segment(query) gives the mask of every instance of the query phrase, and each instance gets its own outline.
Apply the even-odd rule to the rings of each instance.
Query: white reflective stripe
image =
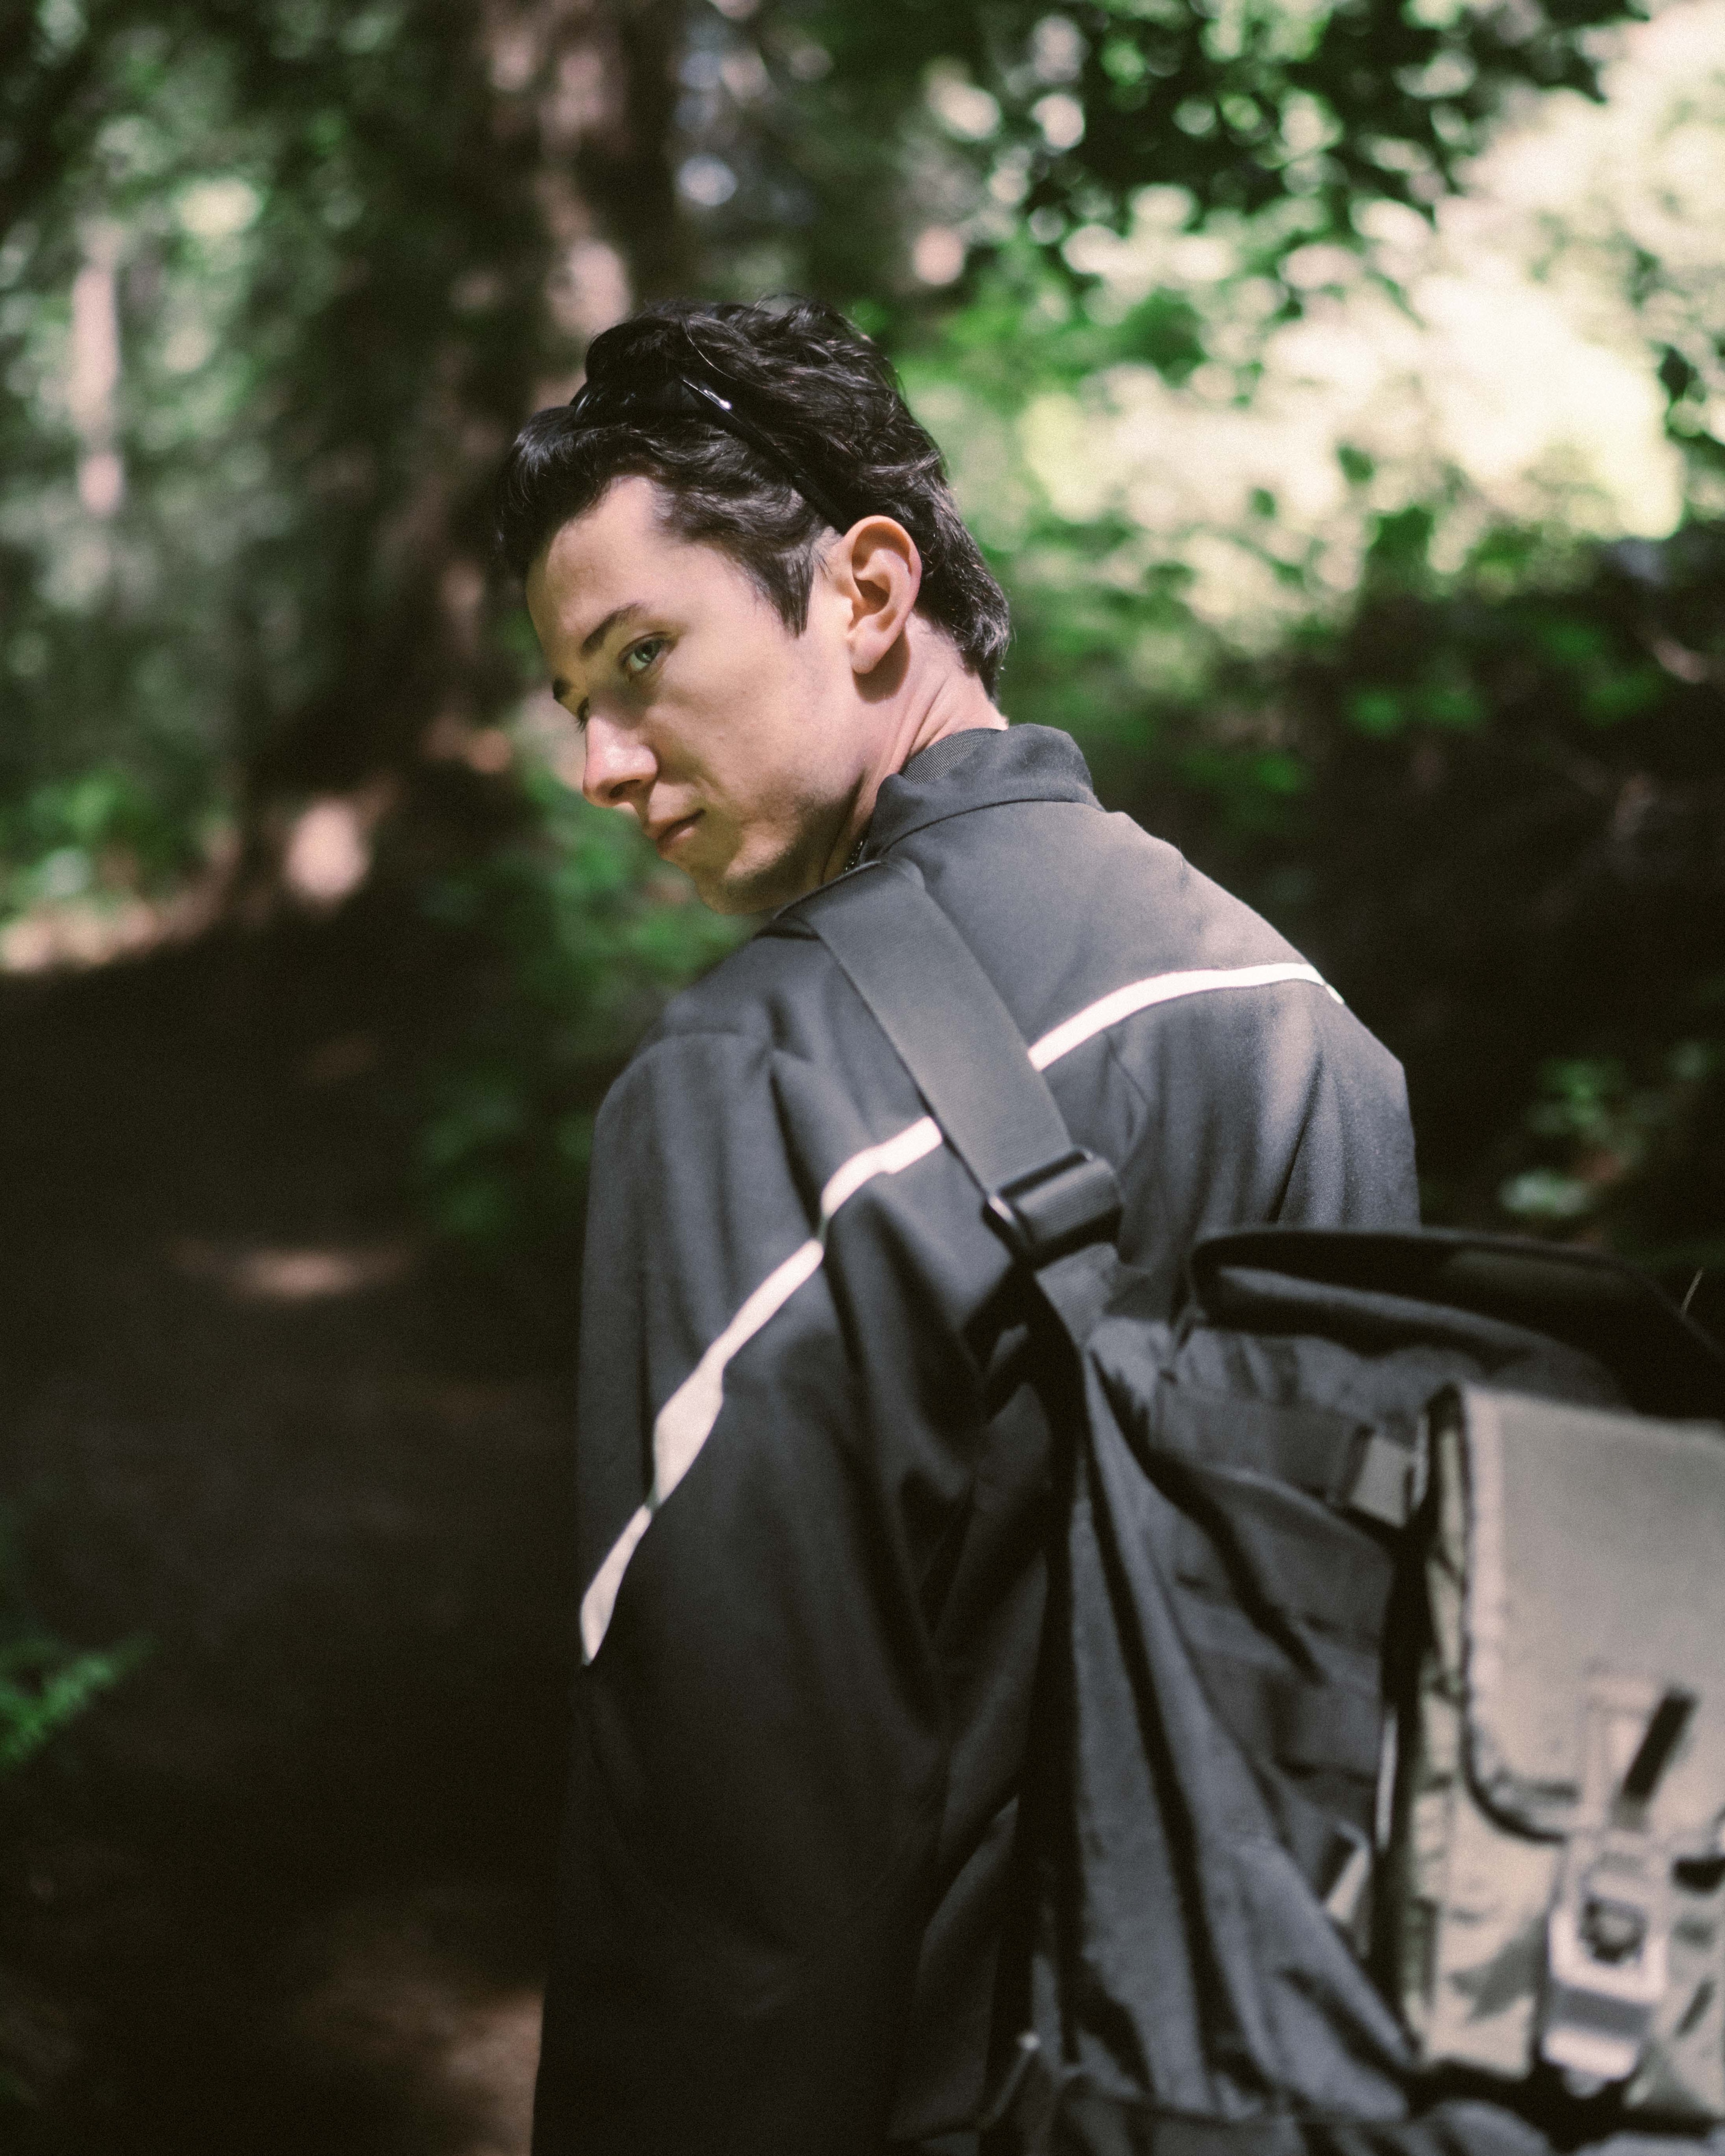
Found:
[[[1207,991],[1256,987],[1301,981],[1324,988],[1339,1004],[1343,999],[1309,963],[1285,962],[1239,968],[1197,970],[1151,977],[1117,989],[1053,1029],[1029,1049],[1030,1060],[1042,1070],[1099,1032],[1153,1005]]]
[[[822,1192],[820,1207],[823,1229],[850,1197],[879,1173],[896,1173],[940,1147],[943,1139],[938,1127],[931,1117],[924,1117],[889,1140],[865,1149],[845,1163],[830,1178]]]
[[[926,1116],[889,1140],[860,1151],[836,1172],[822,1193],[820,1236],[810,1238],[768,1276],[704,1352],[693,1371],[670,1396],[655,1419],[654,1435],[655,1479],[648,1502],[634,1515],[583,1597],[580,1626],[585,1660],[592,1661],[603,1640],[624,1571],[654,1513],[680,1482],[706,1443],[722,1405],[724,1373],[729,1362],[820,1266],[825,1225],[841,1204],[877,1174],[896,1173],[940,1147],[942,1137],[932,1119]]]
[[[654,1428],[655,1484],[647,1502],[634,1514],[582,1598],[580,1626],[585,1661],[593,1660],[605,1636],[624,1572],[655,1512],[681,1481],[710,1435],[722,1405],[724,1374],[729,1363],[819,1269],[823,1261],[826,1227],[842,1205],[879,1174],[896,1174],[941,1147],[942,1137],[932,1118],[924,1116],[887,1140],[863,1149],[838,1168],[821,1192],[819,1232],[800,1246],[754,1290],[661,1409]],[[1233,969],[1208,969],[1152,977],[1113,992],[1045,1035],[1028,1053],[1040,1070],[1104,1029],[1157,1004],[1214,988],[1257,987],[1291,982],[1314,983],[1342,1001],[1309,964],[1287,963]]]
[[[731,1359],[820,1266],[824,1248],[819,1240],[811,1237],[752,1291],[723,1331],[710,1344],[687,1378],[670,1397],[655,1421],[654,1433],[654,1486],[649,1504],[655,1510],[673,1492],[704,1444],[721,1406],[724,1370]]]
[[[585,1660],[590,1662],[597,1654],[607,1632],[624,1573],[635,1549],[651,1522],[652,1512],[644,1505],[634,1514],[586,1590],[580,1607],[580,1628]]]

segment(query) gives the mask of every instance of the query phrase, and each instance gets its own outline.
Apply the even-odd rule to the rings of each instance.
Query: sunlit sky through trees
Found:
[[[1441,505],[1432,548],[1436,565],[1455,567],[1493,522],[1510,521],[1602,536],[1666,535],[1686,511],[1718,513],[1718,480],[1669,436],[1660,357],[1671,348],[1704,379],[1710,425],[1725,425],[1725,382],[1713,338],[1725,302],[1725,3],[1692,0],[1612,34],[1603,105],[1564,93],[1525,103],[1430,223],[1410,208],[1380,203],[1363,209],[1363,251],[1319,243],[1296,251],[1285,267],[1306,301],[1299,321],[1274,322],[1281,293],[1252,267],[1257,234],[1224,217],[1193,233],[1178,190],[1147,191],[1127,236],[1086,227],[1065,241],[1067,259],[1100,280],[1087,304],[1104,321],[1158,291],[1183,295],[1203,322],[1207,355],[1183,382],[1142,362],[1109,365],[1081,384],[1033,393],[1003,442],[953,370],[923,385],[924,410],[955,445],[968,508],[993,538],[1011,543],[1029,485],[1061,516],[1085,522],[1115,511],[1196,573],[1190,596],[1200,613],[1255,643],[1276,634],[1292,611],[1352,590],[1375,516],[1416,501]],[[1307,571],[1297,581],[1273,574],[1276,560]]]

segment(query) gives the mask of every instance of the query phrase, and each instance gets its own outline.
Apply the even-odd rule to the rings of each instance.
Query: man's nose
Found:
[[[589,803],[610,808],[631,806],[631,797],[649,789],[656,773],[656,761],[650,749],[632,729],[617,726],[596,711],[590,715],[584,736],[584,760],[582,789]]]

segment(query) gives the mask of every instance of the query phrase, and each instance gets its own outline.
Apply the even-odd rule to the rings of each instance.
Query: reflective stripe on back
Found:
[[[654,1487],[601,1564],[583,1597],[579,1622],[585,1661],[593,1661],[603,1640],[627,1566],[656,1511],[683,1478],[711,1434],[723,1404],[723,1375],[732,1359],[821,1267],[828,1226],[841,1206],[879,1175],[897,1173],[942,1147],[941,1132],[926,1116],[886,1140],[860,1150],[833,1173],[823,1189],[818,1230],[768,1273],[701,1355],[693,1370],[666,1401],[654,1422]],[[1255,988],[1303,983],[1324,988],[1339,1004],[1343,999],[1314,968],[1303,962],[1285,962],[1236,968],[1199,969],[1149,977],[1113,991],[1040,1037],[1029,1050],[1029,1060],[1041,1071],[1109,1027],[1163,1003],[1219,989]]]

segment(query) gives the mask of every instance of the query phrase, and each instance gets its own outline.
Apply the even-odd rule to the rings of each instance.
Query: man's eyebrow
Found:
[[[603,619],[584,639],[580,649],[583,658],[590,655],[619,623],[632,616],[643,613],[648,610],[640,603],[630,602],[615,608]]]

